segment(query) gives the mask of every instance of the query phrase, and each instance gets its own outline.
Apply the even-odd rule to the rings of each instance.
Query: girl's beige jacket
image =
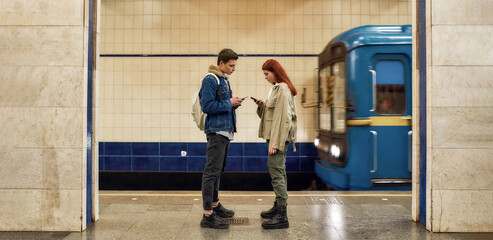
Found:
[[[257,108],[257,114],[261,119],[259,129],[259,137],[270,140],[268,148],[275,148],[281,151],[286,151],[288,150],[283,148],[285,147],[285,142],[292,142],[294,151],[296,151],[295,145],[297,133],[297,121],[296,108],[294,96],[292,96],[289,88],[286,84],[281,83],[274,86],[268,99],[263,106]]]

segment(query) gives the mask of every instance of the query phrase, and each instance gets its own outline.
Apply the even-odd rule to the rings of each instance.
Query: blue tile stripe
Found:
[[[427,65],[426,58],[427,54],[426,35],[426,0],[418,0],[418,20],[419,44],[418,48],[419,68],[419,97],[420,95],[419,104],[419,144],[420,142],[419,151],[420,155],[419,170],[420,174],[419,175],[420,184],[419,195],[420,196],[419,203],[419,222],[426,226],[426,186],[426,171],[427,162],[426,164],[427,148],[427,117],[426,113],[427,107],[427,100],[426,96],[427,90],[426,86],[427,82],[426,75],[427,77]]]
[[[86,171],[87,175],[86,198],[86,224],[92,223],[92,157],[92,146],[93,142],[92,135],[93,128],[92,127],[92,119],[93,91],[92,92],[93,85],[93,55],[94,51],[93,40],[95,43],[95,39],[93,39],[93,31],[94,23],[93,18],[94,10],[93,1],[89,1],[89,14],[88,18],[89,22],[88,31],[88,40],[89,38],[87,49],[88,53],[87,64],[87,82],[88,80],[87,89],[87,151],[86,156],[87,162]]]
[[[100,54],[100,57],[216,57],[219,55],[215,54]],[[239,57],[318,57],[318,55],[316,54],[238,54]]]
[[[206,160],[206,151],[207,143],[200,143],[192,142],[188,143],[178,142],[99,142],[99,161],[100,171],[192,171],[203,171]],[[228,160],[226,164],[225,171],[241,172],[267,172],[267,149],[265,143],[231,143],[228,154]],[[293,152],[291,144],[287,153],[286,168],[288,172],[310,171],[314,171],[314,161],[317,157],[317,151],[312,142],[307,143],[296,143],[297,152]],[[182,151],[186,151],[186,156],[182,156]]]

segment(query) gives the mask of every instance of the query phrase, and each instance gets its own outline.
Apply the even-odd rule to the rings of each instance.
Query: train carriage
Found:
[[[411,151],[412,83],[411,69],[412,57],[412,46],[411,25],[383,26],[363,26],[344,32],[333,39],[319,56],[319,95],[318,100],[319,132],[315,142],[319,158],[315,164],[315,173],[330,187],[337,190],[411,190]]]

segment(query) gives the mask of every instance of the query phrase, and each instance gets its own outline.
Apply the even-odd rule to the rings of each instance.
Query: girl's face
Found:
[[[273,72],[267,70],[263,70],[265,77],[266,80],[270,83],[274,85],[276,82],[276,80],[275,76]]]

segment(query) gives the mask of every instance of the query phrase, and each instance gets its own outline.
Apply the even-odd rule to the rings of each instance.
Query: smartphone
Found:
[[[242,100],[242,101],[246,98],[249,96],[245,96],[247,97],[243,97]]]
[[[249,97],[256,102],[258,101],[258,100],[252,97]]]

